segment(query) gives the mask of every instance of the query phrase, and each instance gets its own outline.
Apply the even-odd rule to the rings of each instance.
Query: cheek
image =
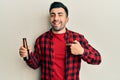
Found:
[[[53,20],[53,18],[48,19],[50,20],[51,23]]]
[[[64,24],[65,24],[69,21],[67,19],[64,19]]]
[[[60,18],[60,21],[65,22],[66,22],[66,19],[64,18]]]

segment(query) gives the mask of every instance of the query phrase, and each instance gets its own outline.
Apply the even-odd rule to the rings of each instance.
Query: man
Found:
[[[53,2],[50,7],[49,11],[50,15],[50,21],[52,28],[48,31],[43,34],[36,39],[36,41],[34,49],[36,51],[32,52],[30,48],[29,51],[29,56],[27,53],[27,49],[23,47],[20,47],[20,50],[19,50],[21,57],[29,57],[29,59],[25,60],[26,62],[31,68],[36,69],[39,67],[41,67],[41,80],[79,80],[79,72],[81,65],[81,59],[90,64],[100,64],[101,60],[101,57],[98,51],[92,47],[84,37],[83,35],[69,30],[66,27],[66,25],[69,19],[68,18],[68,10],[66,6],[60,2]]]

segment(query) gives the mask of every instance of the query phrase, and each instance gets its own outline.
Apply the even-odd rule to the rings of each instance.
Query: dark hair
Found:
[[[65,10],[67,17],[68,15],[68,9],[67,8],[63,3],[59,2],[53,2],[50,7],[49,12],[54,8],[63,8]]]

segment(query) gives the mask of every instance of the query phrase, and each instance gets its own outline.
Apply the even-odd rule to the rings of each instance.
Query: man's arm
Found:
[[[101,58],[100,53],[96,50],[89,44],[88,45],[88,41],[83,37],[85,36],[80,36],[80,41],[75,40],[71,43],[65,45],[70,46],[71,52],[73,55],[81,55],[81,58],[85,61],[90,64],[100,64],[101,60]]]
[[[88,43],[88,42],[84,37],[83,35],[81,42],[80,40],[80,43],[84,49],[84,51],[81,57],[83,57],[81,58],[89,64],[100,64],[101,62],[101,56],[99,52]]]
[[[34,51],[33,53],[29,47],[29,56],[27,53],[27,49],[22,46],[20,48],[19,53],[20,51],[20,56],[24,58],[24,57],[28,57],[28,59],[24,61],[26,61],[26,62],[31,68],[36,69],[40,66],[40,58],[41,60],[40,56],[41,52],[40,52],[39,39],[37,40],[36,41],[34,49]]]

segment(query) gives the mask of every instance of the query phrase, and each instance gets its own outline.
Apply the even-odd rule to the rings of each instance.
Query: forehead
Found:
[[[52,13],[56,13],[60,12],[65,13],[65,10],[62,8],[54,8],[49,12]]]

